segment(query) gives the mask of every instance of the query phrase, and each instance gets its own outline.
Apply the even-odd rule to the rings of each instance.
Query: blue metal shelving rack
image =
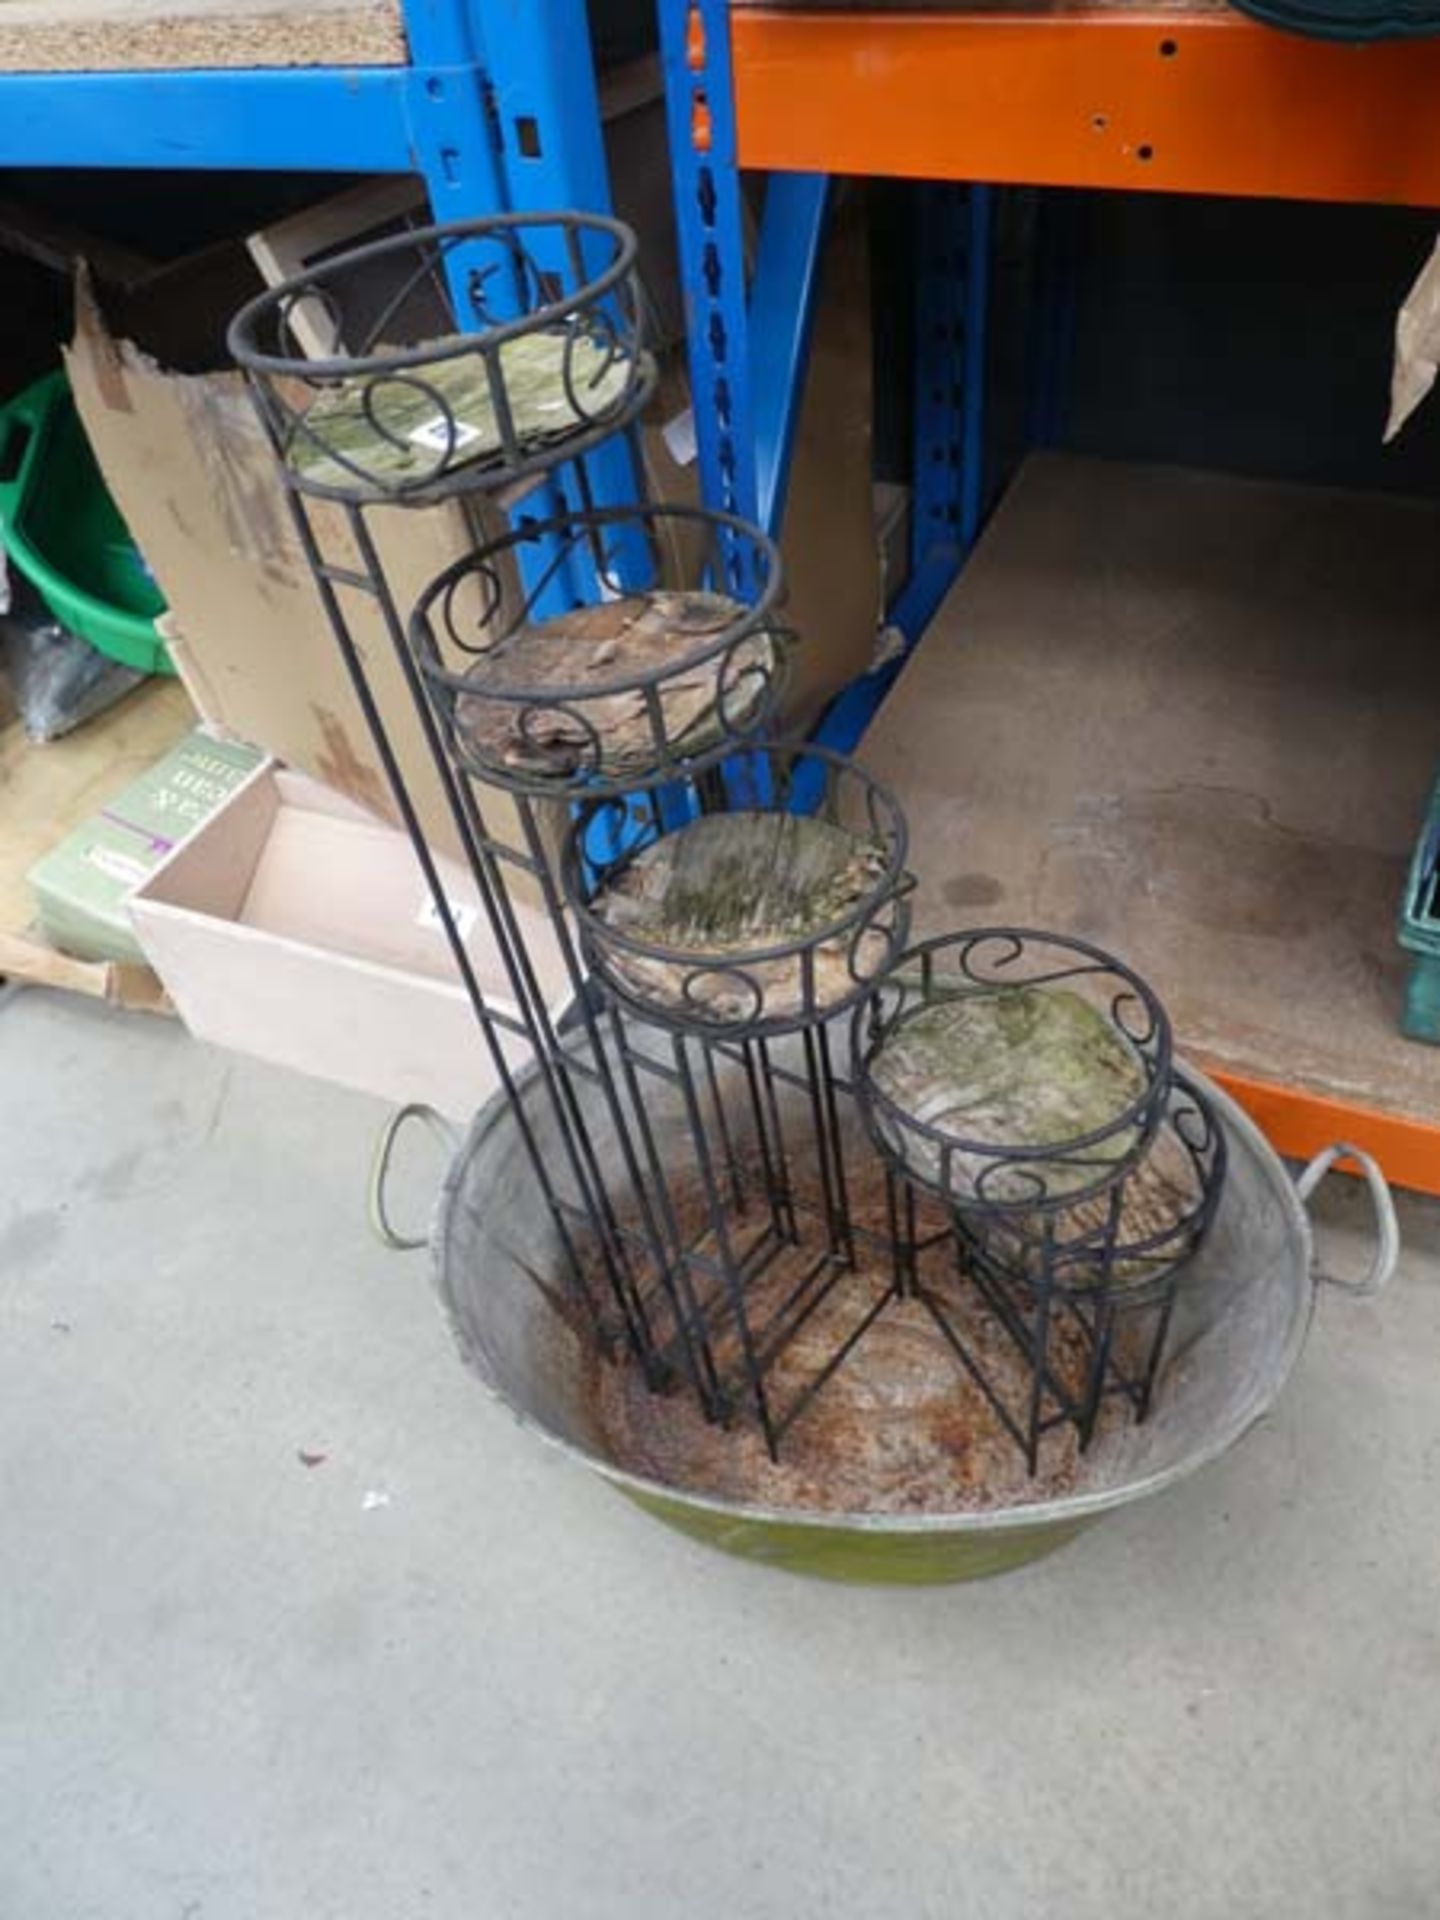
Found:
[[[586,0],[398,0],[411,59],[401,66],[0,74],[0,167],[44,167],[406,173],[422,177],[436,222],[564,208],[609,214],[611,198]],[[632,492],[628,464],[620,451],[601,448],[590,460],[591,482],[599,499],[624,499]],[[457,303],[465,299],[466,254],[458,249],[447,262]],[[545,603],[568,604],[561,581]]]
[[[731,8],[730,0],[659,0],[682,258],[694,300],[690,320],[699,452],[706,499],[766,500],[767,473],[781,470],[803,360],[804,301],[774,298],[757,265],[747,296],[737,155],[772,168],[769,191],[818,164],[916,183],[915,316],[911,576],[890,616],[912,644],[965,560],[990,492],[984,467],[985,335],[990,292],[992,191],[983,179],[1067,192],[1041,203],[1033,242],[1025,438],[1039,446],[1063,442],[1086,195],[1135,190],[1420,207],[1440,205],[1436,142],[1425,137],[1440,41],[1420,39],[1365,49],[1269,31],[1224,9],[876,7]],[[1215,1075],[1284,1153],[1306,1158],[1339,1133],[1383,1160],[1398,1183],[1440,1192],[1440,1133],[1433,1114],[1362,1105],[1347,1084],[1317,1085],[1313,1072],[1279,1073],[1271,1059],[1263,1068],[1215,1062]],[[845,691],[822,722],[818,738],[842,749],[854,748],[900,663]],[[741,48],[743,140],[737,139],[731,41]]]
[[[609,212],[610,195],[585,0],[401,0],[410,61],[396,66],[0,75],[0,166],[418,173],[425,181],[436,220],[559,207]],[[728,0],[658,0],[703,498],[780,532],[831,190],[829,177],[811,172],[770,176],[748,285],[730,77]],[[911,572],[891,617],[910,641],[919,634],[955,574],[979,524],[989,190],[936,183],[916,195],[916,389]],[[827,717],[822,738],[836,746],[852,745],[894,672],[864,680]]]
[[[436,221],[553,207],[609,211],[609,189],[584,0],[401,0],[410,63],[393,66],[0,75],[0,166],[416,173],[425,179]]]
[[[753,271],[747,277],[730,58],[729,0],[658,0],[680,255],[686,289],[690,360],[702,494],[708,504],[755,517],[773,536],[782,534],[786,476],[801,396],[831,181],[821,173],[774,173],[767,180]],[[991,238],[991,189],[927,182],[916,187],[911,241],[916,283],[910,576],[889,613],[892,622],[913,645],[954,579],[979,530],[983,497],[983,404]],[[900,668],[898,660],[844,691],[821,723],[817,738],[840,751],[852,749]]]

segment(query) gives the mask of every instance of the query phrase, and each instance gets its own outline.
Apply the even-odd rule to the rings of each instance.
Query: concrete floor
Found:
[[[1112,1519],[1055,1558],[986,1586],[917,1592],[833,1589],[725,1560],[664,1531],[515,1430],[461,1371],[429,1295],[423,1258],[388,1255],[368,1239],[361,1205],[376,1104],[195,1046],[174,1026],[24,991],[0,1002],[0,1915],[5,1920],[805,1920],[988,1920],[1164,1914],[1168,1920],[1425,1920],[1440,1908],[1440,1207],[1407,1204],[1404,1269],[1379,1304],[1324,1296],[1306,1356],[1275,1417],[1208,1473],[1161,1501]],[[1359,1197],[1341,1182],[1326,1203],[1326,1256],[1359,1266]]]

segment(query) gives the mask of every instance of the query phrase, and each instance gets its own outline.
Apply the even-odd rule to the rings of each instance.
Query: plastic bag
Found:
[[[1391,441],[1434,386],[1440,364],[1440,239],[1435,246],[1397,314],[1390,411],[1383,438],[1386,443]]]
[[[9,575],[0,555],[0,662],[27,738],[36,745],[54,741],[115,704],[147,678],[144,674],[111,660],[60,625],[23,581]]]

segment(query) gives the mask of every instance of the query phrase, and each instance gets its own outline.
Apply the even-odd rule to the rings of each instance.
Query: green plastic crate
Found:
[[[44,377],[0,408],[0,538],[13,565],[35,587],[58,622],[113,659],[148,673],[173,672],[167,651],[153,624],[167,607],[106,488],[62,371]]]
[[[1399,944],[1414,956],[1400,1026],[1407,1037],[1440,1045],[1440,777],[1436,778],[1410,867],[1398,928]]]

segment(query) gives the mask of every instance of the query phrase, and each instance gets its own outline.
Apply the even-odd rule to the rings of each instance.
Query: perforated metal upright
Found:
[[[679,243],[687,297],[688,336],[701,488],[708,504],[752,515],[776,537],[783,531],[785,484],[800,406],[832,181],[826,172],[773,171],[766,180],[753,266],[747,261],[745,205],[737,143],[729,0],[659,0]],[[912,644],[949,587],[978,531],[982,496],[985,326],[989,284],[990,194],[986,187],[921,183],[915,189],[910,239],[916,286],[911,574],[889,614]],[[844,692],[822,724],[820,740],[844,751],[853,745],[894,676],[894,666]]]

